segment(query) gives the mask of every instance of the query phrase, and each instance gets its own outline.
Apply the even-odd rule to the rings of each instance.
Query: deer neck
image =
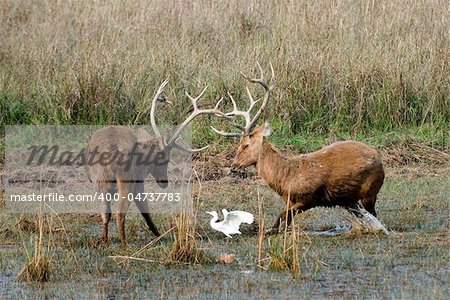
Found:
[[[287,192],[283,190],[284,185],[283,184],[289,172],[290,167],[288,159],[282,155],[278,149],[272,144],[264,140],[262,146],[262,150],[258,161],[256,164],[256,168],[258,173],[271,188],[281,195],[283,195]]]
[[[136,170],[139,174],[140,177],[145,178],[151,171],[155,164],[159,163],[161,156],[158,148],[156,144],[153,143],[149,143],[144,146],[139,145],[133,150],[134,162],[137,166]]]

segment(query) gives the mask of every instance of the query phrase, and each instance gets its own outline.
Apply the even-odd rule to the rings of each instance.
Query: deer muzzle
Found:
[[[236,173],[238,170],[238,169],[234,163],[233,163],[230,168],[230,170],[232,173]]]
[[[168,184],[168,180],[166,179],[162,180],[157,180],[157,183],[159,187],[163,188],[167,188]]]
[[[243,164],[240,162],[239,162],[235,159],[232,163],[230,169],[231,172],[237,172],[241,169],[243,168]]]

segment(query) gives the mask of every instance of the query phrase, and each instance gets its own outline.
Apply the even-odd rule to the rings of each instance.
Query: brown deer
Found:
[[[136,137],[132,129],[120,126],[108,126],[97,131],[92,137],[85,152],[86,162],[86,171],[95,188],[98,195],[107,193],[112,194],[118,193],[118,212],[116,220],[120,239],[122,243],[126,243],[125,234],[125,216],[130,204],[129,194],[134,196],[134,200],[148,227],[156,237],[161,235],[151,218],[147,203],[143,201],[136,200],[136,196],[144,191],[144,180],[148,174],[152,175],[159,186],[165,189],[168,185],[167,169],[169,164],[171,149],[176,148],[184,151],[193,152],[201,151],[209,146],[198,149],[191,149],[176,142],[184,128],[196,117],[203,114],[212,114],[228,118],[218,107],[222,99],[218,101],[215,107],[211,109],[198,109],[198,101],[202,96],[207,87],[195,98],[186,93],[187,97],[191,100],[193,108],[192,112],[181,125],[179,125],[173,135],[161,134],[155,120],[156,101],[164,102],[165,98],[162,93],[169,80],[165,80],[158,89],[153,99],[150,115],[151,123],[155,136],[152,136],[144,130],[139,129]],[[101,213],[103,228],[102,239],[108,241],[108,224],[111,218],[111,202],[102,196]]]
[[[245,111],[238,110],[236,103],[231,95],[229,95],[234,109],[228,116],[243,116],[246,122],[246,126],[237,126],[243,131],[242,133],[226,132],[212,128],[216,132],[225,136],[240,136],[240,142],[231,168],[238,169],[254,165],[258,173],[270,187],[278,193],[286,203],[290,213],[281,212],[271,230],[277,233],[281,223],[285,221],[288,227],[295,214],[319,206],[341,206],[355,214],[359,199],[362,205],[367,211],[376,216],[375,205],[377,195],[383,183],[384,177],[384,172],[379,152],[362,143],[355,141],[342,141],[333,143],[315,152],[291,157],[286,157],[272,144],[265,139],[272,133],[268,122],[253,130],[254,125],[266,106],[270,96],[275,87],[274,72],[271,65],[272,77],[269,84],[264,78],[261,66],[258,64],[262,77],[255,79],[245,78],[251,82],[260,84],[265,90],[263,101],[259,109],[253,118],[250,117],[251,110],[258,101],[254,101],[247,87],[247,91],[250,101],[249,109]]]

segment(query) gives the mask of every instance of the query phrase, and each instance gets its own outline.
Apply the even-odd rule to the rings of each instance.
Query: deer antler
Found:
[[[241,73],[245,79],[246,79],[250,82],[260,84],[266,91],[261,105],[259,109],[256,113],[252,119],[250,114],[256,103],[261,100],[254,100],[247,86],[246,89],[249,99],[249,107],[247,111],[242,111],[237,109],[237,104],[229,92],[228,95],[233,105],[233,111],[226,114],[228,117],[233,116],[240,116],[244,117],[246,125],[244,127],[232,122],[232,125],[243,131],[242,133],[234,132],[226,132],[222,131],[210,126],[212,130],[221,135],[226,136],[240,136],[250,134],[256,122],[264,110],[267,105],[270,95],[275,88],[275,81],[274,70],[272,64],[270,64],[271,72],[271,78],[269,82],[265,79],[261,65],[258,62],[257,64],[260,71],[260,78],[256,78],[252,79]]]
[[[161,84],[156,93],[152,101],[152,103],[150,115],[151,125],[155,135],[159,137],[161,134],[156,124],[155,118],[156,102],[159,101],[165,101],[164,95],[163,97],[162,95],[163,91],[169,80],[169,78],[165,78],[167,79]]]
[[[198,109],[198,100],[202,97],[208,86],[206,86],[196,98],[192,97],[189,93],[185,92],[186,96],[190,99],[193,107],[193,111],[177,129],[173,135],[169,139],[166,143],[166,147],[173,147],[184,151],[191,152],[197,152],[206,149],[209,145],[198,149],[194,149],[188,148],[176,143],[180,138],[180,134],[191,121],[196,117],[202,114],[213,114],[218,116],[223,117],[231,121],[232,116],[228,114],[230,113],[225,113],[219,110],[219,106],[223,99],[224,98],[219,99],[214,108],[210,109]],[[162,94],[163,91],[168,82],[167,78],[160,86],[157,91],[152,101],[151,116],[151,124],[154,132],[156,136],[162,136],[156,124],[155,117],[156,106],[156,102],[161,100]],[[165,99],[161,101],[165,101]]]
[[[190,149],[180,145],[176,143],[181,133],[190,122],[196,117],[202,114],[211,114],[226,118],[227,119],[231,119],[231,116],[229,116],[225,113],[218,109],[219,106],[223,99],[223,97],[219,99],[214,108],[210,109],[198,109],[198,100],[202,97],[208,86],[206,86],[197,97],[193,97],[187,92],[185,92],[186,96],[190,99],[193,107],[193,111],[177,129],[171,137],[167,143],[168,146],[172,146],[185,151],[192,152],[196,152],[201,151],[207,148],[208,146],[198,149]]]

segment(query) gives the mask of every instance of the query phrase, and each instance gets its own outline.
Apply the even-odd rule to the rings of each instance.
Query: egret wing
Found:
[[[241,223],[245,223],[249,224],[253,223],[254,219],[253,215],[250,213],[242,211],[232,211],[227,214],[225,221],[227,224],[237,229],[239,229],[239,227]]]
[[[222,212],[224,219],[225,220],[228,214],[228,213],[227,209],[222,209]]]

